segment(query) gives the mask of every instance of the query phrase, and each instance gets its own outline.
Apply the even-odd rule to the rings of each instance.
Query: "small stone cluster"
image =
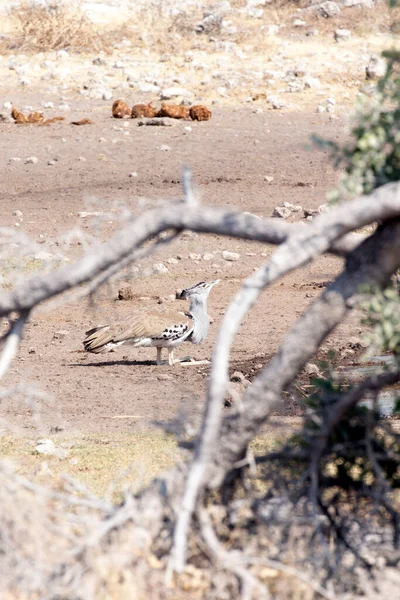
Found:
[[[288,202],[284,202],[279,206],[275,207],[272,215],[273,217],[287,219],[293,216],[300,218],[304,218],[309,221],[319,214],[326,212],[329,210],[328,204],[323,204],[318,207],[318,209],[305,208],[299,205],[294,205]]]

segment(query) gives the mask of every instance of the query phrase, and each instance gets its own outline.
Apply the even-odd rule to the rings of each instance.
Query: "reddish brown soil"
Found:
[[[17,219],[12,213],[16,208],[23,212],[22,230],[36,240],[43,234],[45,251],[56,252],[55,240],[77,225],[98,238],[106,239],[119,227],[118,216],[93,229],[90,219],[78,218],[78,211],[111,209],[118,203],[127,205],[134,214],[141,211],[139,198],[161,199],[178,198],[181,194],[181,177],[183,164],[192,167],[204,204],[232,206],[263,216],[270,216],[274,207],[284,201],[314,208],[323,203],[326,191],[334,185],[337,176],[323,152],[309,147],[309,137],[314,132],[335,140],[343,131],[343,119],[330,121],[328,115],[272,111],[259,114],[244,109],[228,111],[213,109],[212,120],[200,123],[179,122],[175,127],[138,127],[136,121],[129,120],[129,137],[114,128],[123,126],[125,121],[111,119],[110,107],[84,101],[75,104],[66,121],[44,127],[0,124],[1,144],[0,214],[2,226],[13,227]],[[119,348],[116,352],[102,355],[88,355],[81,352],[84,332],[92,326],[128,314],[134,301],[115,302],[120,283],[114,282],[93,305],[86,299],[54,309],[36,311],[27,327],[23,345],[4,382],[7,386],[18,383],[45,391],[50,397],[42,401],[40,410],[44,432],[58,426],[69,432],[131,431],[155,419],[171,419],[180,411],[193,418],[202,412],[208,367],[192,366],[157,367],[154,363],[155,349]],[[209,311],[215,320],[207,341],[201,346],[183,345],[175,355],[191,355],[198,359],[210,357],[213,341],[225,308],[239,288],[241,279],[265,261],[272,251],[271,247],[212,236],[183,237],[143,265],[164,261],[170,257],[181,257],[177,264],[168,265],[169,274],[136,279],[132,285],[136,297],[149,296],[151,302],[199,280],[221,278],[223,282],[211,292]],[[310,266],[290,275],[267,291],[246,319],[233,347],[231,370],[242,370],[251,377],[277,348],[284,333],[307,306],[322,290],[312,284],[331,280],[339,270],[341,261],[332,257],[323,257]],[[19,394],[1,404],[1,416],[10,423],[29,429],[36,427],[31,408]],[[241,253],[240,262],[189,260],[188,255],[226,249]],[[327,342],[331,348],[344,347],[347,337],[358,332],[359,322],[355,319],[338,329]],[[78,129],[68,122],[89,116],[95,123]],[[73,260],[82,254],[83,246],[71,245],[66,254]],[[63,340],[52,338],[59,329],[69,332]],[[38,156],[38,164],[24,164],[24,158]],[[21,157],[21,163],[9,162],[10,157]],[[264,175],[274,176],[271,184],[264,180]],[[170,151],[161,151],[161,145],[169,145]],[[46,161],[57,159],[56,165],[49,166]],[[137,177],[129,177],[130,172],[137,172]]]

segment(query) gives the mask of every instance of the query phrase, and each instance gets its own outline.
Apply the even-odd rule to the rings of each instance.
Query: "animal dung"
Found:
[[[161,119],[165,118],[174,119],[183,119],[187,120],[191,119],[195,121],[206,121],[210,119],[212,115],[211,111],[204,105],[195,105],[188,107],[181,104],[169,104],[162,101],[160,109],[155,108],[151,102],[134,104],[131,110],[123,100],[116,100],[112,106],[112,114],[114,118],[123,118],[128,115],[135,119]],[[158,124],[153,121],[140,124]]]
[[[163,102],[161,105],[161,109],[157,112],[157,117],[167,117],[177,119],[189,119],[190,115],[189,108],[182,105],[174,105]]]
[[[26,115],[14,107],[12,107],[11,115],[14,120],[15,124],[30,124],[47,125],[51,124],[55,122],[64,120],[64,117],[58,116],[45,120],[43,114],[39,112],[33,112]]]
[[[130,116],[131,112],[130,108],[128,106],[123,100],[119,99],[114,102],[112,106],[112,116],[115,118],[121,118],[121,119],[125,116]]]
[[[16,124],[26,124],[39,123],[43,123],[44,119],[44,115],[38,112],[34,112],[26,115],[14,107],[12,107],[11,115],[14,120]]]
[[[41,125],[48,125],[56,122],[65,120],[65,117],[61,116],[57,116],[46,120],[41,123]]]
[[[84,118],[78,121],[74,121],[69,124],[79,126],[90,124],[93,124],[93,121],[87,118]]]
[[[210,119],[212,114],[210,110],[206,107],[202,105],[195,105],[190,107],[189,111],[191,119],[197,121],[205,121]]]
[[[151,102],[147,104],[135,104],[132,108],[131,113],[131,118],[153,118],[157,116],[157,108],[153,107]]]

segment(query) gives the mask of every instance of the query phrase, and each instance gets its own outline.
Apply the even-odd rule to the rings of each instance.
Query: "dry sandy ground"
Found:
[[[135,121],[119,121],[110,117],[110,108],[94,101],[82,100],[72,105],[71,119],[46,127],[0,124],[1,148],[0,213],[2,225],[22,231],[39,243],[40,250],[55,254],[62,251],[71,261],[80,256],[86,247],[74,241],[65,248],[60,241],[63,235],[78,226],[85,240],[107,239],[120,225],[122,205],[135,214],[143,210],[140,198],[175,199],[181,196],[182,165],[191,166],[204,203],[235,208],[269,217],[274,207],[284,201],[315,208],[324,201],[324,194],[338,179],[324,152],[310,148],[309,139],[312,132],[334,139],[342,135],[345,115],[332,121],[327,114],[318,115],[306,110],[296,113],[275,111],[259,114],[243,109],[233,110],[215,109],[212,120],[204,123],[179,122],[173,127],[138,127]],[[6,422],[32,433],[37,426],[43,434],[60,427],[65,433],[110,432],[133,432],[147,426],[154,419],[169,420],[180,412],[194,419],[203,409],[208,366],[155,366],[155,350],[122,347],[112,354],[88,355],[81,352],[84,333],[89,327],[129,314],[131,307],[139,302],[157,303],[157,299],[203,279],[221,278],[223,282],[211,292],[209,311],[214,320],[208,340],[201,346],[184,345],[176,353],[181,356],[189,354],[198,359],[209,358],[219,322],[229,301],[239,288],[241,279],[266,260],[273,248],[214,236],[184,237],[140,265],[141,269],[157,262],[164,262],[170,270],[166,275],[138,276],[131,283],[136,299],[128,302],[115,301],[121,282],[115,282],[92,304],[85,299],[50,310],[43,308],[35,312],[28,326],[20,353],[3,385],[21,384],[48,394],[41,402],[39,427],[26,393],[18,393],[1,405],[1,416]],[[313,283],[331,280],[340,268],[340,260],[325,256],[308,267],[286,277],[263,295],[237,336],[231,359],[231,371],[239,369],[251,378],[278,347],[283,334],[320,291]],[[336,350],[345,346],[349,336],[359,333],[359,321],[355,319],[336,330],[327,343]],[[225,262],[218,256],[210,261],[188,259],[189,254],[226,250],[240,252],[239,262]],[[78,218],[78,211],[110,211],[106,219]],[[94,124],[81,127],[70,126],[69,120],[90,116]],[[39,261],[24,262],[25,275],[31,275]],[[13,261],[3,262],[8,277],[12,275]],[[27,156],[37,156],[38,164],[24,164]],[[66,332],[64,339],[53,339],[61,329]],[[16,209],[23,212],[22,220],[12,214]],[[177,264],[165,263],[171,257],[179,258]],[[274,178],[270,184],[264,180],[265,174]],[[12,157],[22,158],[20,162],[9,162]]]

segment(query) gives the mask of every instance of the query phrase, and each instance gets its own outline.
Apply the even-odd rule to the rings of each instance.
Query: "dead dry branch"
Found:
[[[215,346],[205,412],[193,459],[169,472],[135,496],[127,495],[121,506],[99,505],[91,498],[69,495],[53,496],[18,478],[12,479],[15,494],[23,489],[39,496],[40,532],[55,533],[58,541],[50,561],[47,555],[31,570],[22,567],[30,562],[37,549],[37,541],[33,542],[32,516],[25,510],[17,532],[15,514],[6,528],[6,546],[14,549],[12,565],[3,555],[3,567],[8,567],[7,591],[17,584],[26,592],[46,597],[87,598],[88,585],[100,598],[98,584],[106,585],[107,575],[99,575],[97,563],[119,557],[115,568],[120,573],[141,568],[146,557],[155,556],[173,583],[175,573],[185,569],[188,546],[194,552],[200,528],[203,552],[195,552],[201,568],[209,568],[209,557],[214,556],[227,574],[225,592],[239,578],[243,598],[270,597],[269,589],[251,570],[252,561],[244,550],[250,525],[237,528],[238,537],[232,538],[229,527],[221,534],[213,528],[208,512],[210,500],[221,502],[220,509],[232,513],[235,484],[245,468],[248,445],[274,408],[281,402],[284,392],[327,336],[357,303],[362,285],[385,286],[400,265],[400,184],[392,183],[318,217],[307,227],[292,226],[273,219],[263,219],[229,210],[198,206],[189,173],[185,172],[185,201],[148,211],[130,223],[105,244],[97,245],[75,264],[32,277],[0,297],[0,316],[8,318],[15,311],[20,316],[6,338],[0,368],[2,376],[18,348],[26,318],[39,304],[86,283],[92,290],[159,243],[143,248],[143,244],[168,230],[167,244],[184,229],[254,240],[279,246],[267,263],[247,279],[226,312]],[[289,272],[319,257],[326,252],[334,252],[346,258],[345,269],[297,321],[285,337],[277,354],[247,389],[231,411],[224,416],[223,409],[231,345],[243,319],[264,289]],[[364,392],[397,381],[398,373],[367,382],[360,389],[343,397],[327,424],[328,430]],[[264,545],[265,527],[259,522],[254,525],[264,535],[252,536],[258,552],[270,552],[271,548]],[[379,221],[379,227],[367,238],[351,235],[356,229]],[[331,594],[317,581],[310,586],[316,593],[328,598]],[[29,530],[28,555],[21,547],[24,528]],[[74,509],[51,521],[58,509],[74,504]],[[316,572],[318,579],[328,573],[325,565]],[[88,518],[82,510],[104,512]],[[207,582],[209,597],[213,597],[212,578]],[[329,522],[330,514],[325,510],[324,516]],[[378,462],[374,471],[380,475]],[[259,514],[253,509],[251,519]],[[46,511],[42,506],[46,497]]]

